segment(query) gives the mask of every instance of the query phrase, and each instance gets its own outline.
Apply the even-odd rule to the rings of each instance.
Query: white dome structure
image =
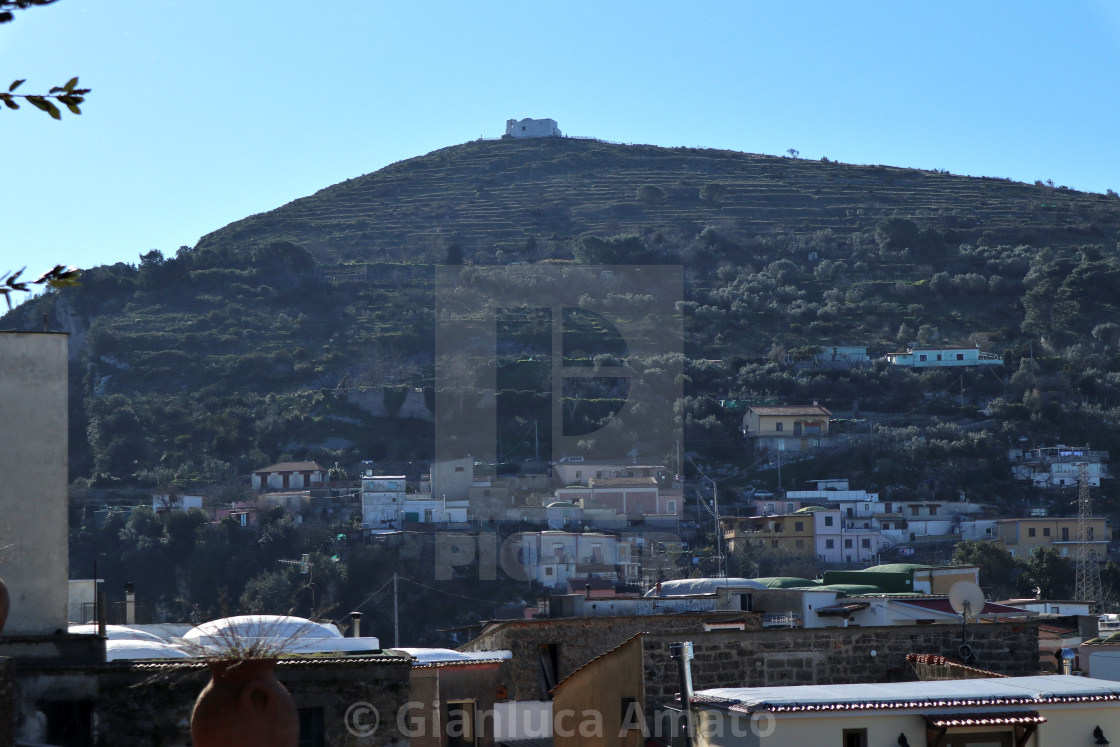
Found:
[[[106,641],[106,661],[125,660],[176,659],[185,659],[192,658],[190,654],[171,644],[163,642],[143,639],[126,639],[110,639]]]
[[[286,654],[302,654],[324,652],[350,652],[380,650],[379,640],[374,637],[348,638],[342,636],[334,625],[314,622],[301,617],[267,615],[244,615],[211,621],[193,628],[182,637],[183,644],[203,655],[222,655],[259,657]]]
[[[148,632],[124,625],[106,625],[106,638],[110,641],[128,640],[153,642],[166,644],[168,641]],[[69,634],[76,635],[97,635],[99,631],[96,624],[75,624],[68,627]]]

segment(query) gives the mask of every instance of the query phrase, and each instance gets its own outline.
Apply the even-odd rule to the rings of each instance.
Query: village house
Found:
[[[1046,517],[1042,518],[1023,518],[1001,519],[996,521],[998,537],[1013,557],[1027,558],[1038,547],[1053,546],[1064,556],[1075,557],[1078,541],[1079,521],[1077,517]],[[1092,517],[1088,526],[1088,539],[1097,557],[1103,560],[1107,555],[1109,535],[1105,517]]]
[[[1002,359],[997,355],[980,351],[978,347],[934,346],[909,346],[905,352],[897,352],[887,353],[885,357],[890,365],[916,368],[1003,365]]]
[[[300,462],[281,462],[252,472],[252,488],[260,492],[279,490],[294,490],[325,486],[329,479],[328,469],[313,461],[302,461]]]
[[[781,450],[797,452],[806,451],[828,444],[832,413],[815,402],[810,406],[773,406],[753,405],[748,407],[741,424],[744,436],[752,442],[754,450]]]
[[[1009,458],[1014,479],[1031,482],[1037,488],[1056,488],[1079,485],[1080,466],[1085,466],[1087,480],[1092,487],[1100,487],[1102,478],[1110,477],[1108,470],[1109,453],[1105,451],[1091,451],[1089,446],[1077,447],[1058,445],[1051,447],[1009,449]]]
[[[616,536],[592,532],[583,533],[548,530],[540,532],[522,532],[513,537],[515,555],[527,579],[549,588],[565,588],[571,580],[592,577],[621,583],[634,582],[638,579],[638,566],[630,541],[622,541]]]

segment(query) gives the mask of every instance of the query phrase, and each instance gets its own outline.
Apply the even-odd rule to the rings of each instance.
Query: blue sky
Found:
[[[29,275],[58,262],[83,266],[136,261],[153,247],[168,254],[237,219],[272,209],[335,183],[443,147],[502,134],[506,118],[552,117],[565,133],[615,141],[781,154],[794,147],[805,158],[947,170],[959,174],[1045,180],[1087,191],[1120,190],[1120,7],[1108,0],[985,2],[678,2],[427,2],[243,0],[60,0],[51,6],[25,11],[0,28],[0,83],[26,77],[22,92],[42,91],[77,74],[92,91],[81,115],[56,122],[37,110],[1,111],[0,273],[27,265]]]

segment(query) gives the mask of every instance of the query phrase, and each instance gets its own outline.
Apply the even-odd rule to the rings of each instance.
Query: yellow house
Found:
[[[1076,547],[1078,540],[1078,519],[1074,517],[1047,517],[1035,518],[1000,519],[996,521],[998,537],[1013,557],[1028,557],[1035,548],[1051,545],[1055,546],[1063,556],[1076,557]],[[1089,526],[1089,539],[1092,543],[1098,558],[1104,559],[1106,555],[1109,536],[1105,518],[1092,517]]]
[[[814,517],[811,512],[784,515],[741,517],[721,517],[723,534],[729,552],[735,552],[740,543],[749,542],[758,548],[786,556],[810,559],[816,558]]]
[[[832,413],[815,402],[809,406],[749,406],[743,418],[742,426],[745,436],[754,441],[755,450],[774,450],[805,451],[827,444]]]

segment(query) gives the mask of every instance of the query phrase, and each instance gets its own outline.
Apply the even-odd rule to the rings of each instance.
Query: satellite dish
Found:
[[[958,581],[951,587],[949,595],[949,602],[953,610],[966,619],[975,619],[983,609],[986,599],[983,591],[978,585],[970,581]]]

